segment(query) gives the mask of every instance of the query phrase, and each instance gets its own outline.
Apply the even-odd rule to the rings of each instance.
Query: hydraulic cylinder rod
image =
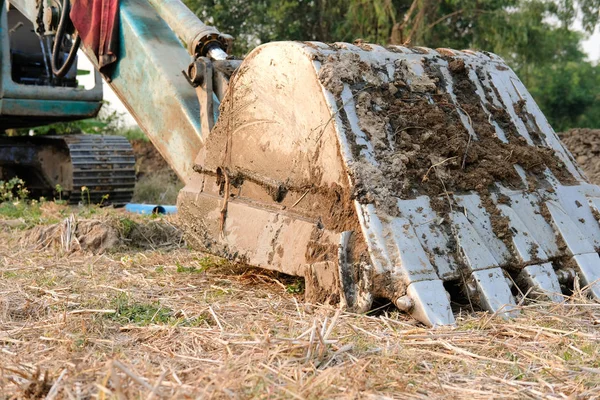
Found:
[[[149,2],[160,16],[186,45],[189,53],[193,55],[209,56],[214,59],[223,59],[227,56],[224,51],[226,44],[219,31],[214,27],[205,24],[184,4],[179,0],[149,0]]]

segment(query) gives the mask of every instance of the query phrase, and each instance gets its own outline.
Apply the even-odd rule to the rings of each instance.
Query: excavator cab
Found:
[[[80,86],[77,77],[77,58],[63,77],[53,76],[50,65],[51,36],[41,37],[36,34],[34,26],[19,10],[11,6],[8,10],[4,6],[0,18],[0,52],[2,59],[0,67],[1,72],[0,91],[0,129],[8,129],[34,127],[56,122],[61,122],[95,117],[101,108],[103,95],[101,75],[96,71],[91,71],[94,77],[94,86],[90,90]],[[68,38],[64,38],[65,47],[60,56],[63,60],[73,44]]]

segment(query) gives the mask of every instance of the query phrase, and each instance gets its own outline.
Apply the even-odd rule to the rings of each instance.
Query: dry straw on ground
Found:
[[[304,305],[301,294],[294,294],[299,282],[258,270],[242,269],[171,244],[170,250],[142,250],[121,245],[100,255],[79,250],[67,252],[51,246],[32,252],[32,243],[22,239],[29,234],[9,227],[0,229],[0,398],[120,398],[292,398],[296,399],[335,398],[467,398],[471,399],[504,398],[588,398],[600,396],[600,347],[599,340],[600,306],[587,298],[582,287],[563,305],[525,302],[517,319],[505,320],[485,314],[459,314],[457,327],[427,329],[393,310],[384,308],[369,315],[354,315],[333,308]]]

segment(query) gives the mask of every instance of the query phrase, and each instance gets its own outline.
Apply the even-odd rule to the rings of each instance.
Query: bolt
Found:
[[[196,62],[193,62],[189,65],[188,70],[188,75],[191,81],[196,85],[202,85],[202,84],[204,80],[204,72],[202,68],[198,68],[196,64]]]
[[[468,292],[469,296],[473,296],[477,295],[477,287],[475,283],[471,281],[466,283],[465,287]]]

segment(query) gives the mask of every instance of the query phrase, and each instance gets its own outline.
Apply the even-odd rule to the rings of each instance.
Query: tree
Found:
[[[535,69],[529,79],[529,90],[549,119],[555,130],[560,131],[575,127],[600,128],[600,90],[600,66],[595,66],[587,62],[570,62],[551,64]]]

